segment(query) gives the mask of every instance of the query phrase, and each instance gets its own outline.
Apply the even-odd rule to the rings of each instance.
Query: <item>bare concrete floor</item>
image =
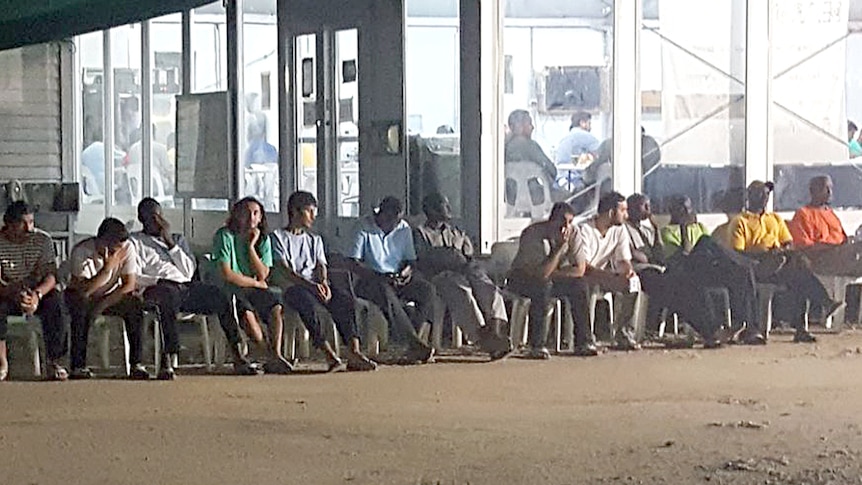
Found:
[[[827,484],[862,483],[862,333],[847,332],[837,336],[824,336],[817,345],[795,345],[780,336],[767,347],[735,347],[718,350],[651,350],[638,353],[609,353],[593,359],[558,357],[545,363],[515,359],[489,364],[440,364],[411,367],[386,367],[374,373],[277,377],[185,376],[174,382],[138,383],[114,380],[63,383],[11,382],[0,384],[0,481],[4,484],[522,484],[618,483]]]

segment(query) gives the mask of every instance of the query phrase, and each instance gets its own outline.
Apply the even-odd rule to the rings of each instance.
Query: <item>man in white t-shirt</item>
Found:
[[[114,218],[107,218],[100,224],[96,236],[79,242],[73,249],[70,258],[71,282],[65,294],[65,300],[71,316],[71,379],[88,379],[94,375],[86,366],[86,359],[89,328],[96,316],[102,314],[124,318],[130,346],[129,360],[131,367],[130,378],[144,381],[151,377],[141,362],[142,344],[143,302],[134,293],[136,286],[137,258],[134,246],[129,239],[129,233],[122,222]]]
[[[309,232],[313,225],[317,211],[317,200],[310,192],[299,191],[292,194],[288,201],[288,212],[289,222],[286,228],[277,230],[271,235],[274,251],[275,273],[284,276],[278,284],[284,288],[283,303],[296,310],[311,335],[313,345],[326,354],[331,372],[340,370],[361,371],[375,370],[377,366],[361,352],[359,334],[356,320],[355,300],[351,294],[343,290],[331,287],[328,280],[327,263],[322,238]],[[348,346],[347,363],[343,363],[327,340],[323,328],[324,323],[319,316],[322,310],[330,313],[344,342]]]
[[[586,282],[597,285],[604,289],[621,293],[630,293],[632,281],[638,279],[632,264],[631,241],[624,225],[627,217],[627,203],[625,197],[615,191],[603,196],[600,200],[596,216],[579,226],[572,245],[572,255],[570,261],[575,267],[575,275],[584,278]],[[615,323],[618,327],[616,331],[617,348],[624,350],[636,350],[640,348],[636,340],[631,318],[622,318],[618,317]]]
[[[141,200],[136,211],[144,230],[130,235],[137,255],[137,268],[136,281],[145,302],[156,308],[164,342],[161,368],[157,377],[161,380],[171,380],[175,378],[174,364],[177,360],[180,347],[176,316],[180,312],[216,315],[230,342],[235,372],[239,375],[257,375],[258,371],[246,359],[239,345],[234,344],[240,339],[238,334],[239,324],[231,302],[231,296],[215,285],[203,283],[195,279],[197,264],[189,246],[182,234],[171,234],[170,225],[163,215],[161,205],[155,199],[147,197]]]

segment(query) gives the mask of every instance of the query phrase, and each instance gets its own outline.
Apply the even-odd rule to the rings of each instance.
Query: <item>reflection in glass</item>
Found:
[[[242,191],[242,196],[254,196],[263,203],[265,210],[276,213],[279,209],[279,196],[278,139],[278,102],[277,93],[269,81],[272,73],[277,72],[277,31],[275,11],[275,0],[267,0],[243,13],[243,53],[241,63],[244,70],[242,78],[244,82],[242,105],[243,105],[244,135],[241,140],[240,149],[244,173]]]
[[[359,213],[359,136],[358,121],[359,117],[358,78],[358,33],[356,29],[336,31],[336,66],[353,65],[352,69],[338,69],[335,90],[337,130],[336,137],[337,157],[337,178],[339,185],[337,195],[337,215],[341,217],[357,217]]]
[[[657,8],[646,11],[641,35],[642,165],[644,192],[651,197],[653,211],[666,213],[669,200],[673,195],[680,194],[688,196],[697,212],[723,212],[722,208],[736,204],[724,199],[736,198],[744,182],[745,144],[744,122],[745,112],[745,31],[746,13],[744,0],[713,0],[698,2],[679,0],[662,0]]]
[[[595,8],[573,2],[554,6],[525,2],[507,3],[503,42],[504,69],[503,110],[507,118],[506,129],[503,199],[505,217],[538,219],[547,216],[554,201],[569,201],[580,214],[595,210],[599,193],[612,187],[611,173],[612,97],[613,10],[596,2]]]

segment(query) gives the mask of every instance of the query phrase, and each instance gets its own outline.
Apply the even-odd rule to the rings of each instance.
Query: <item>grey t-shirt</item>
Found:
[[[318,235],[305,232],[296,235],[285,229],[278,229],[271,234],[275,262],[283,261],[296,273],[308,281],[314,281],[314,271],[318,264],[327,265],[322,238]]]

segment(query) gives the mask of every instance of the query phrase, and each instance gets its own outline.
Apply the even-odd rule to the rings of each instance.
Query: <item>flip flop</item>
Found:
[[[372,371],[377,370],[378,366],[375,362],[371,360],[366,357],[362,357],[361,359],[353,360],[349,360],[346,367],[347,371],[355,372]]]
[[[337,360],[330,361],[328,366],[327,373],[332,373],[346,371],[349,366],[340,359],[335,359]]]

